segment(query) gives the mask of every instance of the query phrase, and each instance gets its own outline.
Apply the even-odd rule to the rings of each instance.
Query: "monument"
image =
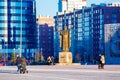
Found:
[[[68,30],[66,26],[64,26],[64,30],[57,30],[60,34],[60,46],[62,50],[62,52],[59,52],[59,64],[62,65],[68,65],[72,64],[72,54],[73,53],[69,52],[70,44],[70,31],[72,28],[72,27],[69,29]]]

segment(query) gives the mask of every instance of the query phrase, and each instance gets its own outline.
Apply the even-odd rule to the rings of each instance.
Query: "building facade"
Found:
[[[22,55],[26,57],[27,59],[28,57],[28,53],[29,55],[31,50],[32,51],[34,52],[37,47],[36,46],[36,41],[35,43],[36,37],[36,4],[35,0],[0,0],[0,31],[1,29],[0,34],[0,45],[1,53],[6,53],[7,58],[10,59],[11,55],[11,53],[14,53],[12,52],[19,54],[17,55]]]
[[[46,59],[50,56],[54,56],[54,48],[53,41],[54,37],[53,39],[54,33],[54,29],[53,31],[54,27],[54,19],[49,16],[38,16],[37,18],[38,32],[38,51],[41,52],[42,50],[42,54],[45,59]]]
[[[41,16],[37,16],[37,24],[43,25],[44,24],[48,24],[48,26],[54,26],[54,19],[49,16],[43,16],[39,15]]]
[[[86,0],[59,0],[58,5],[58,12],[71,11],[73,11],[75,9],[82,9],[83,6],[86,6]]]
[[[106,62],[110,63],[111,65],[114,60],[114,63],[118,64],[119,62],[120,64],[120,23],[116,23],[118,24],[114,23],[112,24],[105,24],[104,31],[105,29],[104,33],[105,39],[104,37],[105,45],[105,52],[107,57],[106,58]]]
[[[58,14],[54,17],[55,19],[55,29],[56,29],[58,26],[60,30],[61,28],[62,30],[63,26],[68,26],[69,29],[71,24],[74,28],[71,32],[71,46],[70,50],[73,54],[73,58],[74,62],[79,61],[85,63],[96,63],[98,59],[98,55],[103,53],[106,54],[110,54],[105,52],[105,44],[104,37],[105,37],[104,33],[105,29],[104,31],[105,24],[115,24],[120,23],[120,6],[115,6],[111,3],[112,4],[102,4],[98,5],[92,4],[91,7],[83,7],[82,9],[78,10],[73,9],[75,10],[73,12],[69,13],[63,12],[65,13],[60,15]],[[59,33],[55,30],[55,40],[54,44],[56,49],[53,50],[55,50],[54,54],[55,52],[56,57],[58,57],[58,53],[60,52],[60,47],[56,47],[59,45],[57,44],[59,41]],[[108,61],[105,63],[108,63],[109,59]],[[106,58],[108,57],[107,55]],[[115,62],[110,62],[113,63]],[[119,4],[118,2],[117,4]]]

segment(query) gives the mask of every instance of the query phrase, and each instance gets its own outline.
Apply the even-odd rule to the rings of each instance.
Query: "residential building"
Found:
[[[59,0],[58,7],[58,12],[71,11],[73,11],[75,9],[82,9],[83,6],[86,6],[86,0]]]
[[[54,50],[53,41],[54,37],[53,39],[54,32],[53,28],[54,30],[54,19],[49,16],[38,16],[37,18],[38,32],[38,50],[40,53],[42,49],[42,54],[46,60],[49,56],[54,56]]]
[[[48,24],[48,26],[54,26],[54,19],[49,16],[43,16],[39,15],[41,16],[37,16],[37,24],[41,24],[40,25],[44,24]]]
[[[34,0],[0,0],[0,31],[1,29],[0,34],[0,47],[1,51],[0,53],[4,53],[9,60],[11,57],[11,53],[16,53],[17,55],[21,55],[27,58],[30,57],[30,53],[34,53],[36,48],[37,48],[36,45],[36,41],[35,43],[36,39],[36,1]]]
[[[54,52],[56,56],[57,59],[58,57],[58,55],[61,50],[58,43],[59,43],[59,33],[55,30],[59,28],[61,31],[65,25],[66,27],[67,25],[68,29],[69,29],[71,25],[74,27],[73,30],[71,30],[70,38],[71,44],[70,50],[73,54],[73,62],[80,62],[78,61],[85,63],[96,63],[98,59],[98,55],[103,53],[105,54],[109,54],[108,51],[105,51],[106,47],[105,46],[106,42],[104,41],[105,37],[104,32],[105,34],[105,30],[104,28],[106,24],[116,24],[120,23],[120,6],[118,5],[119,3],[116,5],[114,5],[106,4],[103,3],[99,5],[92,4],[91,7],[83,7],[82,9],[78,10],[74,9],[74,11],[69,13],[64,12],[64,14],[58,14],[54,17],[55,19],[55,29],[54,40],[55,38],[54,46],[55,44]],[[110,56],[106,56],[106,60],[107,58],[108,60],[105,62],[109,64],[113,63],[117,63],[120,64],[120,61],[114,62],[113,58],[113,62],[109,63],[109,61],[112,61],[112,60],[109,59],[109,57]],[[120,57],[117,58],[120,59]],[[112,2],[111,4],[113,4]]]

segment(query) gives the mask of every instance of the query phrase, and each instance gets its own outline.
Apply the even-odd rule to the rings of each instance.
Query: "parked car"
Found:
[[[4,64],[5,66],[4,61],[0,61],[0,66],[4,66]]]

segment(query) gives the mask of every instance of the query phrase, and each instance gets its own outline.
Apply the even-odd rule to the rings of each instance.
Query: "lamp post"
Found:
[[[15,54],[15,47],[13,50]]]
[[[13,48],[13,60],[15,64],[15,57],[16,59],[15,52],[15,48]]]
[[[40,61],[42,61],[42,49],[41,47],[40,54]]]
[[[20,58],[22,55],[22,0],[21,1],[21,20],[20,33]]]
[[[2,41],[2,47],[3,51],[2,52],[4,53],[3,58],[4,63],[6,66],[6,56],[4,52],[5,50],[5,42],[3,38]]]

